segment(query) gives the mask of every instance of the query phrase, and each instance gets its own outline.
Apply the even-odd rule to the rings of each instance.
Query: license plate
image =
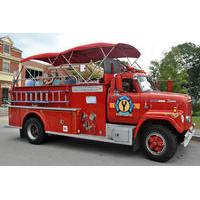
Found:
[[[188,133],[185,134],[185,136],[183,144],[185,148],[189,143],[192,138],[192,137],[194,134],[194,128],[191,132],[190,130],[186,132]]]

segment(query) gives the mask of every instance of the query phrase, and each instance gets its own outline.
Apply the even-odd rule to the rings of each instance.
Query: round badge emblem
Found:
[[[118,98],[115,104],[116,111],[118,114],[125,115],[129,115],[132,111],[134,107],[134,106],[131,99],[127,96],[123,96],[119,98]]]

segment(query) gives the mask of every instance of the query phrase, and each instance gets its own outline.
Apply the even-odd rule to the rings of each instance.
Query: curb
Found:
[[[200,135],[194,135],[192,138],[192,140],[196,141],[200,141]]]

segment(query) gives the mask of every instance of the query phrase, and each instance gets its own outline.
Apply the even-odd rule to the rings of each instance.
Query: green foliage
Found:
[[[163,58],[159,61],[152,61],[150,68],[151,73],[155,80],[160,80],[160,86],[161,90],[167,90],[167,84],[166,80],[170,79],[173,80],[173,91],[181,93],[187,93],[192,96],[193,102],[193,115],[200,116],[200,47],[192,43],[186,43],[175,46],[177,47],[172,47],[170,51],[165,53]],[[187,89],[183,87],[183,85],[187,86]]]
[[[196,124],[196,127],[194,128],[199,129],[200,129],[200,115],[199,117],[195,116],[196,117],[192,117],[192,121]]]
[[[172,47],[170,51],[164,54],[164,58],[160,61],[152,61],[151,63],[150,70],[152,74],[153,77],[158,80],[161,80],[161,90],[166,90],[167,88],[166,80],[170,79],[173,80],[173,91],[175,92],[184,93],[188,93],[193,97],[194,101],[198,102],[200,98],[200,47],[192,43],[185,43],[183,44],[177,45],[176,47]],[[188,89],[184,88],[183,85],[189,85]]]
[[[200,104],[198,103],[193,103],[193,116],[200,116]]]
[[[95,70],[95,66],[93,64],[89,63],[88,65],[87,63],[86,70],[83,72],[79,72],[84,79],[86,80],[90,77],[91,80],[97,80],[102,77],[103,72],[102,69],[97,67]],[[80,76],[74,71],[72,71],[72,74],[78,78],[79,80],[80,78]]]
[[[151,61],[150,65],[151,63],[150,69],[152,77],[154,80],[157,80],[160,74],[159,73],[159,62],[157,61]]]
[[[181,86],[186,83],[187,83],[187,72],[185,68],[178,62],[179,56],[178,48],[174,47],[170,51],[164,54],[164,58],[159,62],[160,61],[152,61],[151,64],[150,68],[152,75],[155,79],[160,80],[160,89],[166,91],[167,89],[167,80],[170,79],[173,81],[173,91],[175,92],[186,93],[187,91],[186,89]]]

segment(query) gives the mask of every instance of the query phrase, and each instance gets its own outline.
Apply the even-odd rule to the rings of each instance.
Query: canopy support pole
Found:
[[[137,58],[134,62],[141,70],[142,68],[141,67],[137,62],[138,59]]]
[[[50,58],[48,56],[48,59],[51,65],[54,65],[55,61],[57,60],[59,55],[57,55],[53,62],[52,62]]]
[[[69,77],[74,75],[69,75],[67,71],[68,70],[65,70],[62,66],[62,64],[60,67],[67,75],[71,80],[73,78]],[[54,59],[53,63],[49,57],[48,58],[48,59],[51,65],[54,65],[54,62],[57,60],[58,56]],[[71,60],[72,54],[74,52],[72,52],[69,59]],[[76,80],[77,82],[77,77]]]
[[[73,52],[72,52],[69,59],[67,59],[63,54],[62,56],[73,69],[81,78],[84,82],[87,82],[83,77],[73,66],[72,64],[71,66],[70,60],[72,56]]]
[[[98,66],[99,68],[108,57],[113,50],[114,50],[115,46],[114,45],[110,51],[109,51],[107,55],[105,53],[102,48],[100,48],[104,57],[102,61],[101,60],[100,64],[95,67],[94,70],[88,78],[87,81],[90,81],[92,76],[96,70]]]
[[[21,65],[21,68],[17,75],[16,80],[14,76],[13,78],[13,87],[12,87],[14,90],[15,84],[19,81],[19,77],[22,72],[22,71],[24,67],[24,65]]]

